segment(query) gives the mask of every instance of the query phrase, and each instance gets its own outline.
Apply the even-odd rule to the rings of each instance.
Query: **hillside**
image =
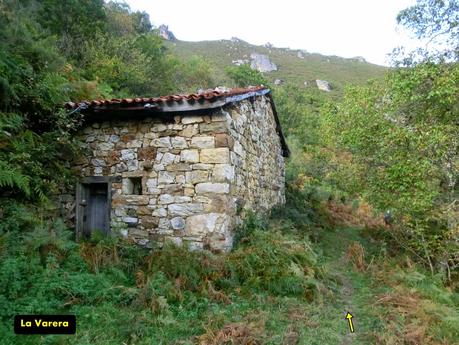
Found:
[[[270,82],[279,79],[304,87],[304,82],[307,81],[307,86],[316,88],[315,79],[328,80],[336,94],[341,93],[347,83],[360,84],[369,79],[381,77],[387,71],[386,67],[375,65],[364,61],[358,58],[348,59],[335,56],[326,56],[315,53],[309,53],[303,50],[294,50],[287,48],[278,48],[267,45],[263,46],[257,46],[234,38],[229,40],[190,42],[177,40],[164,42],[172,53],[184,58],[196,55],[201,55],[214,65],[218,82],[229,84],[230,82],[225,75],[224,68],[233,65],[234,60],[250,60],[250,54],[255,53],[267,55],[272,62],[277,66],[277,71],[265,72],[265,76]]]

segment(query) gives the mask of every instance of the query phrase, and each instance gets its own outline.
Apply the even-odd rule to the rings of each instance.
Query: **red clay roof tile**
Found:
[[[189,103],[193,103],[196,101],[207,101],[211,102],[223,97],[233,96],[266,89],[264,86],[255,86],[257,87],[241,88],[234,88],[227,91],[221,91],[215,90],[205,91],[201,93],[195,93],[180,95],[171,95],[158,97],[144,98],[129,98],[105,100],[93,100],[89,101],[85,100],[80,102],[66,102],[65,107],[69,109],[75,109],[81,106],[93,107],[104,106],[114,104],[137,104],[150,103],[173,102],[181,102],[186,101]]]

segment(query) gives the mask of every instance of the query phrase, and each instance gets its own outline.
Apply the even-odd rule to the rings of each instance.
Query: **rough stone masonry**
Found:
[[[257,213],[267,213],[273,206],[285,203],[284,186],[284,157],[289,153],[282,135],[272,99],[267,89],[257,88],[226,92],[214,92],[213,104],[206,100],[198,104],[188,102],[186,110],[182,112],[179,104],[169,116],[165,116],[167,105],[148,116],[135,116],[135,111],[116,107],[112,114],[110,106],[105,106],[103,120],[96,120],[97,116],[88,113],[85,117],[95,116],[76,134],[82,143],[83,153],[73,167],[81,178],[102,176],[118,178],[110,183],[109,204],[109,232],[127,237],[142,245],[150,246],[161,245],[167,240],[179,245],[187,244],[192,250],[207,249],[218,251],[228,251],[232,245],[234,229],[242,220],[248,209]],[[80,213],[87,212],[88,206],[81,203]],[[215,102],[221,102],[222,106],[216,107]],[[117,116],[125,112],[128,116]]]

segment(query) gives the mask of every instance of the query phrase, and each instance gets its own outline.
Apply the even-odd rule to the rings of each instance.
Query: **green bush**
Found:
[[[268,85],[268,81],[263,75],[263,74],[257,71],[252,69],[249,65],[245,64],[239,66],[230,66],[225,69],[226,74],[235,82],[237,86],[242,87],[254,86],[259,85]]]

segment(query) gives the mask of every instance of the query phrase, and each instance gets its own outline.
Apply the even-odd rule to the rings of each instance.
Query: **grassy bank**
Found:
[[[336,224],[343,221],[343,215],[323,203],[324,211],[314,216],[283,211],[276,213],[276,218],[265,223],[252,216],[239,231],[237,247],[226,255],[190,252],[183,248],[168,246],[161,251],[148,252],[122,241],[93,240],[79,245],[65,238],[66,232],[58,222],[52,225],[53,233],[36,231],[21,234],[7,233],[1,237],[0,290],[1,336],[3,344],[345,344],[454,344],[459,338],[459,295],[443,286],[440,277],[432,277],[407,259],[388,256],[386,248],[376,240],[375,229]],[[72,336],[15,336],[12,331],[12,318],[17,313],[69,313],[77,315],[77,334]],[[354,315],[355,333],[351,334],[344,316],[348,310]]]

